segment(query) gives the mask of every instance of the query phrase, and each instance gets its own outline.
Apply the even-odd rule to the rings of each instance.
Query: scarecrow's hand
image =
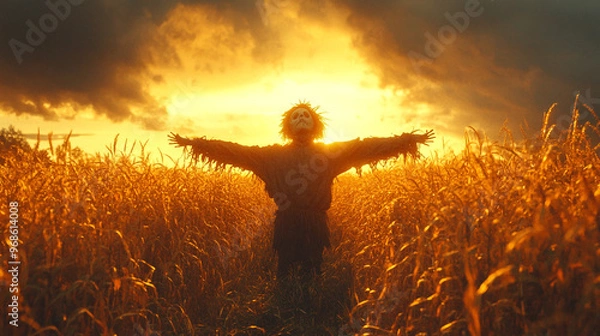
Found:
[[[434,131],[433,130],[429,130],[422,134],[412,134],[414,141],[421,144],[427,145],[435,139]]]
[[[168,136],[169,140],[170,140],[169,144],[174,145],[178,147],[183,147],[194,144],[192,140],[184,137],[182,137],[178,134],[174,133],[171,132]]]

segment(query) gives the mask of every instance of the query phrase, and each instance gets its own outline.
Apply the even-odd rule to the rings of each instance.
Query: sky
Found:
[[[3,0],[0,4],[0,127],[14,126],[29,136],[73,133],[72,144],[90,152],[105,152],[118,133],[121,140],[147,142],[147,150],[173,154],[182,153],[167,144],[168,132],[233,141],[248,145],[264,145],[280,142],[279,125],[282,113],[301,100],[319,106],[327,120],[326,142],[374,136],[389,136],[415,130],[435,129],[437,136],[432,151],[463,147],[465,129],[472,127],[494,139],[505,125],[516,134],[526,122],[534,134],[541,123],[543,114],[555,103],[553,118],[560,128],[566,128],[577,92],[581,103],[600,109],[600,2],[596,0],[378,0],[220,0]]]

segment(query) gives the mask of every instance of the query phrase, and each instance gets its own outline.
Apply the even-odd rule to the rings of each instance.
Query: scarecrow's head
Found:
[[[323,138],[324,126],[323,117],[317,111],[318,107],[313,107],[307,102],[302,102],[295,105],[283,114],[283,118],[281,124],[281,135],[286,140],[305,142],[309,142],[314,140]]]

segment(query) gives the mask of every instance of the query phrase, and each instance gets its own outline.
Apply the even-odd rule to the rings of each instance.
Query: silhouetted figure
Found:
[[[351,168],[400,155],[418,157],[418,144],[426,144],[434,138],[432,130],[422,134],[408,133],[386,138],[371,138],[326,144],[315,141],[323,138],[324,124],[321,115],[308,103],[299,103],[284,113],[281,125],[281,134],[288,143],[284,145],[256,146],[246,146],[230,142],[200,138],[188,139],[173,133],[169,135],[172,144],[179,146],[192,146],[192,157],[222,164],[227,164],[251,171],[265,182],[265,189],[277,205],[273,245],[278,255],[278,265],[277,274],[278,280],[287,275],[294,264],[299,263],[304,275],[318,275],[321,271],[323,249],[330,246],[329,232],[326,211],[330,208],[332,197],[331,187],[335,177]]]

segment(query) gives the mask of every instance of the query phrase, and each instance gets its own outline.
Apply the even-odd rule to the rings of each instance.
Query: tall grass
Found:
[[[494,143],[472,130],[466,132],[464,153],[381,168],[360,177],[350,174],[339,176],[334,189],[334,202],[330,211],[333,247],[326,252],[323,278],[309,285],[293,281],[283,289],[274,281],[275,257],[270,247],[274,205],[262,190],[264,185],[253,177],[226,170],[175,164],[174,168],[150,162],[143,144],[114,141],[104,154],[89,155],[71,148],[68,141],[49,150],[48,158],[38,153],[7,153],[0,168],[0,218],[8,218],[8,202],[18,201],[21,227],[20,328],[11,328],[4,313],[1,329],[17,335],[278,335],[519,335],[591,335],[600,330],[600,161],[586,133],[598,131],[598,124],[578,125],[576,112],[569,130],[560,134],[552,129],[547,117],[539,135],[524,142],[514,141],[507,130],[503,143]],[[2,302],[8,302],[7,238],[0,243]]]
[[[248,268],[246,264],[261,258],[271,258],[265,249],[268,225],[273,207],[266,197],[257,192],[258,183],[246,177],[221,171],[202,172],[197,169],[167,168],[161,165],[150,164],[144,155],[134,156],[125,148],[119,151],[116,143],[105,156],[70,157],[67,146],[52,151],[53,162],[9,158],[2,170],[2,214],[6,215],[7,201],[18,200],[20,204],[22,249],[19,254],[25,261],[20,283],[25,300],[20,304],[25,307],[19,332],[24,334],[41,330],[60,330],[62,334],[134,334],[134,326],[151,327],[161,331],[187,334],[203,328],[202,323],[221,321],[226,326],[230,293],[251,284],[263,275]],[[7,248],[4,241],[1,254],[6,259]],[[8,291],[0,293],[6,301]],[[3,327],[8,325],[4,316]]]
[[[378,171],[361,179],[348,178],[338,185],[337,199],[333,212],[337,223],[344,223],[346,248],[355,269],[355,280],[364,291],[357,291],[359,302],[352,311],[350,320],[356,333],[375,335],[416,335],[420,333],[450,335],[594,335],[600,330],[600,159],[585,133],[591,130],[597,132],[597,124],[577,125],[578,116],[575,110],[570,130],[553,136],[548,113],[539,136],[518,146],[505,129],[505,143],[491,143],[472,129],[465,133],[465,148],[462,154],[405,166],[401,169]],[[355,214],[345,219],[347,213]]]

